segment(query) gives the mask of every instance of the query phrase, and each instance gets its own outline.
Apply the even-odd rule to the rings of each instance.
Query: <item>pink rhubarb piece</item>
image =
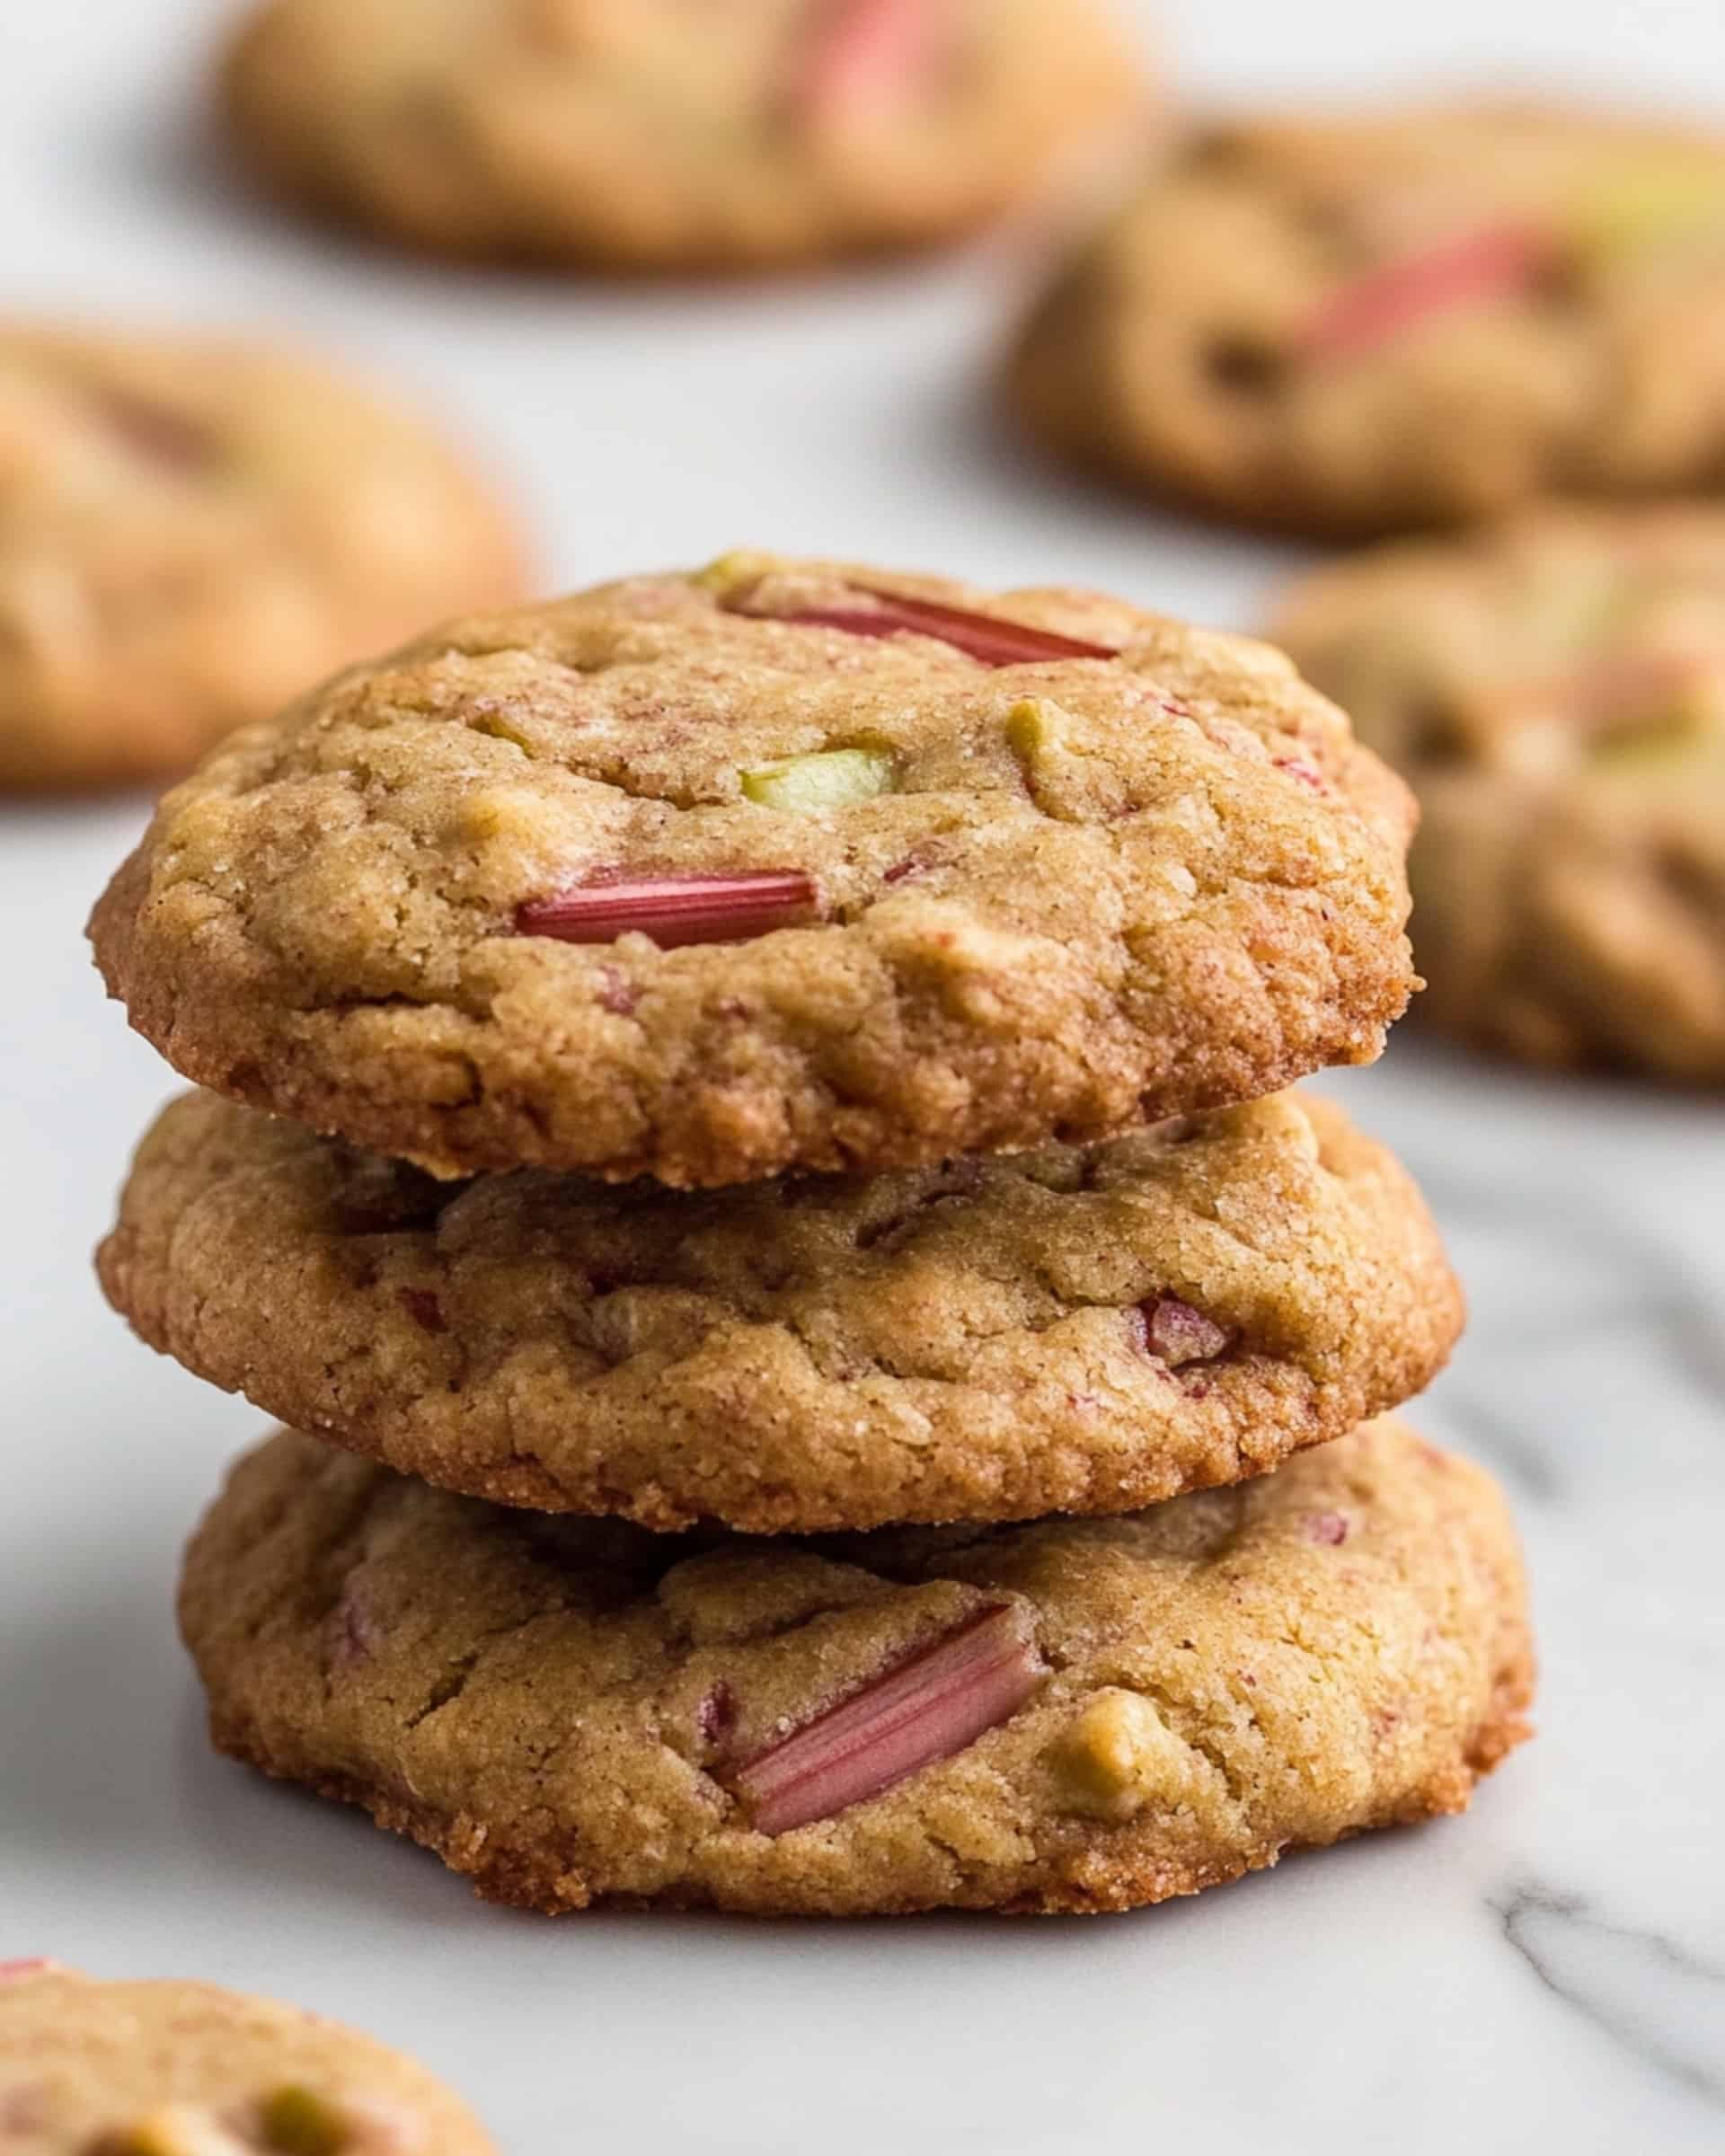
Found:
[[[1018,1710],[1032,1693],[1046,1670],[1021,1608],[998,1604],[968,1621],[752,1759],[736,1774],[737,1788],[752,1805],[756,1830],[774,1836],[836,1813],[965,1748]]]
[[[837,125],[887,115],[908,100],[936,58],[947,0],[817,0],[793,56],[789,100],[792,111],[809,121]]]
[[[1223,1327],[1176,1296],[1163,1294],[1141,1306],[1147,1346],[1170,1365],[1212,1359],[1228,1345],[1229,1335]]]
[[[1120,656],[1117,649],[1030,625],[895,594],[861,589],[857,595],[871,604],[799,609],[777,617],[792,623],[827,627],[859,636],[883,639],[903,632],[917,633],[944,642],[988,666],[998,667],[1078,659],[1112,660]]]
[[[1550,260],[1550,246],[1537,233],[1524,227],[1505,225],[1475,231],[1390,263],[1356,280],[1328,301],[1307,327],[1304,341],[1308,356],[1328,359],[1353,358],[1369,353],[1428,317],[1528,290]]]
[[[627,932],[643,933],[662,949],[747,941],[780,928],[807,923],[819,913],[814,879],[801,870],[747,870],[721,874],[670,872],[651,876],[599,875],[545,899],[529,902],[517,910],[517,932],[578,944],[608,944]]]

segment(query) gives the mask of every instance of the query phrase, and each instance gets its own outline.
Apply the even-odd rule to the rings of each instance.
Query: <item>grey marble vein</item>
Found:
[[[1546,1990],[1636,2058],[1712,2105],[1725,2107],[1725,1965],[1703,1958],[1668,1934],[1614,1922],[1597,1913],[1588,1898],[1525,1878],[1489,1901],[1506,1938]]]

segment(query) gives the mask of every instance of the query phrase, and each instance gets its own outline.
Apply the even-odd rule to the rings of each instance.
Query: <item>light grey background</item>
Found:
[[[101,998],[80,942],[82,915],[143,815],[129,802],[0,811],[0,891],[8,990],[0,1010],[0,1398],[8,1443],[0,1497],[0,1954],[48,1951],[108,1973],[191,1972],[318,2003],[424,2054],[482,2105],[510,2156],[593,2150],[1052,2156],[1190,2143],[1215,2156],[1250,2151],[1717,2151],[1725,2141],[1725,1904],[1718,1844],[1725,1750],[1719,1548],[1725,1520],[1724,1107],[1602,1085],[1557,1087],[1402,1039],[1377,1071],[1333,1082],[1425,1178],[1474,1292],[1474,1330],[1422,1417],[1503,1472],[1519,1506],[1535,1572],[1546,1665],[1541,1736],[1461,1821],[1358,1844],[1163,1912],[1091,1923],[793,1926],[601,1918],[550,1924],[482,1909],[430,1860],[210,1759],[168,1610],[178,1542],[258,1417],[145,1355],[100,1303],[86,1268],[127,1150],[172,1081]],[[536,518],[555,580],[694,559],[736,543],[820,548],[1007,579],[1085,578],[1216,622],[1246,621],[1292,555],[1180,526],[1041,471],[993,433],[986,362],[1029,267],[1023,243],[999,240],[946,263],[762,290],[583,291],[513,277],[449,278],[302,232],[230,197],[192,129],[202,57],[227,9],[208,0],[66,0],[0,22],[0,292],[6,302],[286,328],[411,384],[487,445]],[[1160,11],[1185,82],[1206,94],[1544,75],[1725,107],[1725,39],[1718,2],[1616,7],[1459,0],[1437,7],[1216,0]]]

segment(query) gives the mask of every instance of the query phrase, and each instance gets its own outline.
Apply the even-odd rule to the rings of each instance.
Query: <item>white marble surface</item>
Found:
[[[0,1504],[0,1953],[49,1950],[109,1973],[179,1970],[317,2001],[426,2054],[485,2107],[509,2156],[596,2150],[1054,2156],[1190,2144],[1216,2156],[1250,2151],[1699,2152],[1725,2147],[1725,1885],[1721,1882],[1725,1489],[1725,1106],[1530,1080],[1402,1039],[1377,1071],[1336,1082],[1425,1178],[1473,1291],[1473,1330],[1423,1413],[1429,1428],[1490,1459],[1513,1489],[1530,1547],[1545,1662],[1540,1734],[1462,1820],[1352,1845],[1191,1903],[1128,1919],[1008,1927],[960,1921],[818,1928],[605,1918],[548,1924],[483,1910],[429,1860],[209,1758],[168,1611],[177,1543],[256,1417],[144,1354],[101,1305],[86,1266],[127,1148],[170,1079],[100,997],[78,938],[83,911],[140,820],[137,803],[0,814],[8,994],[0,1009],[0,1369],[8,1446]],[[317,242],[227,200],[181,128],[194,64],[223,8],[208,0],[89,0],[6,11],[0,31],[0,285],[5,298],[285,323],[419,382],[488,441],[538,517],[558,578],[690,557],[744,540],[951,564],[989,579],[1068,572],[1219,620],[1246,618],[1279,558],[1166,523],[1027,467],[989,437],[978,370],[1020,267],[1000,245],[948,265],[767,293],[574,293],[500,277],[458,282]],[[1549,66],[1725,105],[1719,4],[1449,4],[1437,10],[1198,0],[1170,10],[1197,82],[1232,88]]]

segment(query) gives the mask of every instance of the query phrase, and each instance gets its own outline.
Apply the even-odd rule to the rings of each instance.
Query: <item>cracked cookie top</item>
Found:
[[[311,2013],[183,1981],[98,1982],[46,1961],[0,1963],[0,2136],[10,2156],[495,2156],[493,2144],[464,2106],[410,2060]]]
[[[109,1294],[148,1342],[273,1413],[449,1487],[536,1508],[622,1514],[659,1530],[713,1518],[756,1533],[1129,1509],[1186,1489],[1246,1478],[1411,1396],[1434,1376],[1461,1328],[1462,1300],[1417,1190],[1395,1162],[1324,1100],[1284,1094],[1080,1150],[1062,1147],[863,1179],[791,1179],[697,1196],[530,1171],[452,1185],[201,1093],[171,1106],[143,1144],[99,1265]]]
[[[1328,1062],[1368,1061],[1410,993],[1403,852],[1412,809],[1406,791],[1278,652],[1078,591],[1004,593],[839,564],[732,555],[698,574],[635,577],[535,610],[453,623],[239,735],[172,794],[97,908],[92,932],[110,986],[173,1065],[198,1082],[447,1175],[525,1164],[717,1185],[800,1168],[870,1171],[970,1151],[1095,1138],[1162,1117],[1266,1092]]]
[[[1689,1082],[1725,1082],[1725,512],[1703,504],[1628,509],[1543,508],[1470,540],[1386,547],[1315,572],[1287,595],[1271,632],[1354,716],[1361,733],[1413,782],[1427,812],[1412,858],[1420,958],[1433,982],[1421,1012],[1448,1029],[1544,1063],[1623,1065]]]
[[[1247,521],[1308,532],[1365,534],[1479,517],[1554,489],[1614,494],[1717,484],[1725,474],[1725,136],[1539,103],[1457,100],[1387,110],[1243,118],[1199,132],[1070,265],[1035,310],[1009,367],[1009,397],[1023,421],[1057,449],[1165,494]]]
[[[1500,1495],[1482,1471],[1379,1421],[1235,1489],[1196,1494],[1126,1518],[872,1533],[825,1542],[650,1534],[629,1526],[491,1508],[284,1432],[242,1462],[190,1548],[180,1607],[220,1748],[351,1803],[431,1846],[488,1895],[553,1912],[612,1900],[841,1915],[951,1906],[1086,1910],[1132,1906],[1231,1878],[1296,1846],[1464,1806],[1475,1779],[1525,1735],[1532,1667],[1520,1561]]]
[[[318,367],[274,350],[215,340],[107,334],[14,322],[0,324],[0,786],[111,784],[181,772],[239,722],[261,718],[334,667],[395,642],[439,613],[516,600],[526,588],[518,537],[502,509],[423,423]]]
[[[1075,0],[1051,10],[1036,0],[729,0],[719,7],[667,0],[266,0],[244,24],[224,68],[221,101],[237,148],[271,187],[305,205],[438,252],[628,270],[740,269],[933,242],[956,234],[1039,191],[1062,155],[1085,151],[1125,120],[1141,96],[1135,61],[1104,7]]]

